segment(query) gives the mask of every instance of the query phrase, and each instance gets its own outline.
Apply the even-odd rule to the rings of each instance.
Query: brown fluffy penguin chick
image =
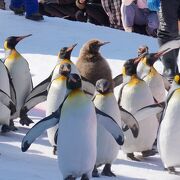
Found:
[[[85,43],[82,47],[80,51],[79,57],[77,62],[76,65],[81,75],[81,76],[94,85],[96,84],[96,81],[103,78],[103,79],[107,79],[108,81],[112,82],[112,76],[111,70],[109,65],[107,61],[102,57],[99,51],[100,47],[110,42],[102,42],[96,39],[94,39]],[[113,92],[113,84],[112,86],[111,88]],[[112,84],[114,83],[110,83]]]

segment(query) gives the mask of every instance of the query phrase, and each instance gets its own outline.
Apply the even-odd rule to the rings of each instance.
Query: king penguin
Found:
[[[71,90],[67,96],[64,99],[58,110],[54,112],[49,116],[45,118],[40,121],[31,129],[29,131],[23,139],[21,148],[23,152],[27,150],[30,146],[33,141],[45,130],[59,123],[58,129],[57,144],[57,151],[59,167],[64,179],[67,180],[73,180],[80,176],[82,180],[87,180],[91,178],[96,159],[96,152],[97,126],[97,122],[96,113],[99,113],[95,108],[93,103],[85,94],[81,89],[81,79],[79,75],[71,73],[67,81],[67,88]],[[114,120],[110,118],[110,119],[102,121],[101,122],[112,134],[118,143],[118,144],[122,145],[124,141],[124,138],[121,133],[120,128]]]
[[[59,70],[59,77],[58,77],[51,82],[48,93],[47,97],[47,101],[46,116],[48,116],[58,109],[63,100],[67,94],[67,89],[66,85],[67,79],[71,71],[71,65],[68,63],[63,63],[65,64],[61,64]],[[56,154],[57,147],[57,143],[55,142],[57,138],[56,135],[58,128],[58,126],[54,126],[56,127],[49,128],[47,131],[48,138],[50,143],[53,147],[53,154]]]
[[[157,103],[162,102],[165,100],[166,96],[166,88],[168,91],[170,87],[170,83],[166,80],[166,84],[164,81],[165,81],[165,77],[164,77],[154,68],[154,64],[161,56],[165,54],[165,51],[160,51],[162,52],[152,53],[144,53],[144,55],[140,54],[141,57],[137,67],[137,75],[147,83],[151,90],[152,94],[154,98]],[[167,83],[169,84],[167,88]]]
[[[0,59],[0,97],[3,97],[1,98],[0,99],[0,115],[1,113],[0,121],[0,125],[2,125],[1,132],[7,132],[11,130],[15,130],[13,125],[13,121],[11,120],[12,110],[9,105],[10,105],[9,103],[11,100],[12,104],[15,104],[16,102],[16,100],[14,87],[8,70],[2,61]],[[6,101],[7,103],[7,104],[3,102]],[[6,100],[9,99],[8,101]]]
[[[20,112],[20,118],[25,119],[26,119],[27,123],[24,124],[28,125],[33,121],[31,120],[26,116],[26,118],[24,117],[30,109],[31,109],[38,104],[46,100],[47,98],[48,91],[50,84],[52,81],[60,76],[60,69],[61,65],[66,64],[70,64],[71,68],[71,72],[74,73],[72,72],[79,74],[76,67],[70,58],[71,58],[71,53],[74,48],[77,44],[74,44],[74,45],[67,47],[62,47],[58,55],[58,59],[57,63],[55,67],[49,76],[49,77],[44,80],[35,87],[32,90],[28,96],[26,97],[25,102]]]
[[[120,147],[109,132],[104,128],[101,124],[97,123],[97,152],[96,163],[95,167],[93,171],[93,176],[95,177],[99,177],[97,168],[101,165],[105,165],[101,174],[107,176],[115,176],[115,174],[111,171],[111,167],[112,163],[116,160]],[[105,79],[101,79],[96,82],[96,92],[94,97],[93,100],[95,107],[104,112],[113,118],[121,128],[121,113],[122,111],[128,114],[124,115],[126,116],[126,121],[130,115],[131,114],[121,109],[121,112],[113,92],[111,90],[111,86],[110,81],[109,81]],[[139,128],[137,121],[136,121],[133,116],[131,120],[132,120],[131,124],[133,124],[130,128],[134,127],[132,132],[135,137],[137,137],[138,133],[138,126]],[[97,118],[107,118],[102,116],[101,116],[97,116]]]
[[[150,89],[148,86],[143,80],[139,79],[136,73],[137,63],[138,65],[138,59],[131,59],[126,61],[123,67],[122,73],[123,75],[123,84],[120,90],[118,101],[118,104],[128,111],[133,114],[139,109],[143,107],[154,103],[154,100]],[[121,147],[123,151],[128,155],[126,156],[133,160],[139,160],[134,156],[133,152],[141,152],[144,157],[152,155],[156,154],[155,153],[152,149],[153,144],[157,136],[157,133],[159,124],[155,114],[151,116],[149,117],[141,120],[137,119],[137,120],[139,124],[139,134],[137,138],[134,138],[130,130],[125,128],[124,132],[126,139],[122,147]]]
[[[13,84],[15,89],[16,95],[16,112],[12,118],[16,118],[19,117],[21,107],[22,107],[26,98],[31,91],[33,87],[32,80],[28,63],[26,60],[15,48],[18,42],[22,40],[27,37],[31,36],[31,33],[30,35],[22,36],[12,36],[7,38],[4,43],[4,47],[6,56],[5,62],[4,63],[8,70],[12,79]],[[24,121],[24,119],[20,119],[21,123],[25,122]],[[24,114],[24,117],[27,117],[27,114]]]
[[[158,138],[158,148],[162,162],[163,162],[165,168],[171,173],[176,173],[175,168],[180,166],[180,158],[179,154],[180,150],[180,141],[179,143],[180,130],[179,132],[180,126],[179,116],[180,102],[179,100],[180,96],[180,74],[176,74],[178,75],[175,75],[174,80],[172,84],[171,91],[168,93],[166,101],[166,105],[163,112],[162,121],[160,127]]]
[[[81,76],[84,81],[82,85],[82,86],[84,90],[90,97],[93,96],[93,95],[95,91],[95,87],[96,81],[102,78],[106,79],[111,82],[112,82],[112,75],[110,67],[108,63],[102,56],[99,51],[101,47],[110,42],[101,42],[100,40],[94,39],[92,40],[90,40],[84,44],[80,50],[79,56],[76,64],[77,68],[79,71]],[[113,92],[113,83],[111,83],[111,89]],[[89,82],[90,83],[85,83],[85,82]]]

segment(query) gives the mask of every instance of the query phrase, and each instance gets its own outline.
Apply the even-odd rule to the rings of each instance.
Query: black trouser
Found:
[[[179,34],[178,25],[178,19],[180,7],[180,0],[160,0],[161,4],[159,14],[159,19],[160,23],[158,33],[158,39],[159,47],[168,41],[175,39],[178,35]],[[179,72],[177,62],[177,60],[179,49],[177,49],[169,52],[162,57],[162,62],[164,66],[164,75],[171,78],[176,74]]]
[[[86,12],[88,19],[89,17],[89,22],[90,22],[97,25],[101,25],[108,26],[110,25],[109,20],[109,19],[102,6],[100,5],[102,4],[91,3],[87,3],[86,6]]]
[[[75,20],[76,20],[76,19],[75,15],[78,10],[78,8],[74,5],[76,4],[60,5],[55,3],[51,3],[49,4],[44,4],[44,10],[49,14],[52,16],[58,17],[62,18],[68,16],[66,19]]]

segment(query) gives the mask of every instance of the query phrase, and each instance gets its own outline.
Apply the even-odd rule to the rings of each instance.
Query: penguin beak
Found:
[[[134,60],[134,64],[138,64],[142,58],[144,58],[147,54],[146,50],[145,52],[140,55],[136,58]]]
[[[101,42],[97,45],[100,47],[110,43],[111,42],[105,41],[107,42]]]
[[[154,54],[154,58],[158,60],[159,58],[168,52],[169,52],[169,48],[166,49],[162,51],[160,51]]]
[[[66,52],[71,52],[77,44],[77,43],[69,47],[68,48]]]
[[[24,36],[20,36],[16,38],[17,43],[18,42],[27,37],[32,36],[32,34],[31,34]]]

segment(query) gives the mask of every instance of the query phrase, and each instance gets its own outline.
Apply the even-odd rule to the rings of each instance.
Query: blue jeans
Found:
[[[38,0],[11,0],[10,6],[15,8],[19,8],[23,6],[24,6],[26,12],[26,16],[29,16],[35,13],[38,13],[39,11],[39,7]]]

